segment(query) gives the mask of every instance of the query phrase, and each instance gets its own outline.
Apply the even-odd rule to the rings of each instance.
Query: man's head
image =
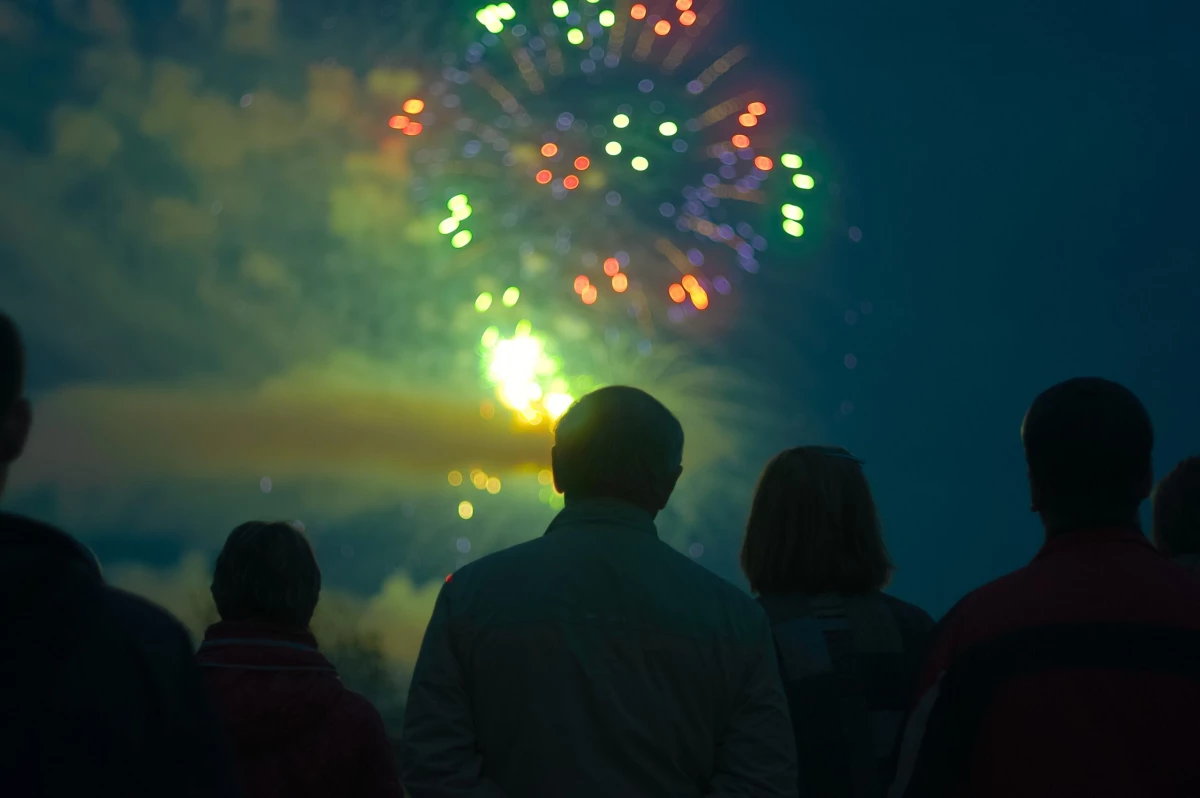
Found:
[[[684,437],[681,425],[666,407],[645,392],[631,387],[615,386],[600,389],[583,397],[570,408],[557,425],[552,456],[555,485],[569,501],[590,498],[611,498],[630,502],[654,514],[665,507],[681,473]]]
[[[22,453],[31,425],[31,407],[24,395],[25,371],[25,360],[23,347],[17,327],[10,317],[0,311],[0,495],[4,491],[9,467]]]
[[[297,528],[285,522],[248,522],[236,528],[229,536],[216,562],[211,589],[219,613],[223,621],[254,621],[295,628],[307,628],[318,601],[321,584],[321,574],[309,541]]]
[[[1025,417],[1022,431],[1031,488],[1032,509],[1057,522],[1099,525],[1134,521],[1139,504],[1149,495],[1152,483],[1153,430],[1148,413],[1134,394],[1121,385],[1099,378],[1077,378],[1055,385],[1036,398]]]
[[[1190,457],[1179,463],[1154,489],[1153,500],[1152,537],[1157,548],[1169,557],[1200,553],[1200,457]]]

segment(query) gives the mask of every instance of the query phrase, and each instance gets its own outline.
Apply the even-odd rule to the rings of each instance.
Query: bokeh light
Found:
[[[485,312],[489,309],[493,303],[493,296],[489,291],[480,293],[475,302],[475,307],[478,312]]]
[[[646,6],[640,3],[637,3],[632,6],[630,10],[630,17],[636,20],[641,20],[645,18],[647,14],[647,10]]]
[[[649,160],[643,156],[637,156],[632,159],[631,164],[632,168],[637,171],[645,171],[649,166]]]
[[[424,100],[414,98],[405,101],[402,107],[403,111],[407,114],[413,115],[421,113],[425,107]]]
[[[629,288],[628,276],[622,273],[617,273],[612,278],[612,286],[614,291],[618,293],[623,293]]]
[[[458,513],[459,517],[465,520],[471,519],[474,515],[474,508],[472,503],[464,500],[459,503],[458,508]],[[451,578],[448,576],[447,581]]]
[[[734,147],[741,149],[747,149],[750,145],[750,141],[749,137],[743,134],[737,134],[732,137],[731,141]]]
[[[811,176],[804,174],[797,174],[793,176],[793,184],[798,188],[807,190],[812,189],[815,185],[815,181]]]
[[[660,20],[655,24],[654,29],[655,33],[660,36],[665,36],[671,31],[671,23],[664,19],[665,20]]]
[[[617,274],[620,270],[620,263],[615,257],[609,257],[604,261],[603,266],[604,273],[608,276],[611,277]]]
[[[545,143],[541,149],[541,154],[547,158],[552,157],[558,153],[558,146],[553,143]]]

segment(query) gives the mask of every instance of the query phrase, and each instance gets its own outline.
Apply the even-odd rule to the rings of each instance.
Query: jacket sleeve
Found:
[[[715,772],[711,784],[710,798],[754,797],[759,798],[793,798],[797,796],[798,782],[794,734],[785,692],[782,687],[770,626],[763,614],[757,642],[750,655],[742,688],[736,695],[734,709],[725,734],[718,744]]]
[[[409,692],[402,738],[402,776],[405,787],[412,798],[506,798],[496,784],[482,776],[482,758],[478,751],[465,670],[456,650],[451,614],[451,594],[457,585],[447,581],[440,592],[422,643]]]

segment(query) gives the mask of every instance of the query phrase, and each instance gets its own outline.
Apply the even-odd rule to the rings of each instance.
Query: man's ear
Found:
[[[29,400],[22,398],[15,403],[3,419],[3,423],[0,427],[0,463],[8,464],[19,458],[24,449],[32,423],[32,409]]]

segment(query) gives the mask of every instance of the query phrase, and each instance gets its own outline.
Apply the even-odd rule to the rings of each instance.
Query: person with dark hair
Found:
[[[765,468],[755,493],[741,552],[742,569],[771,621],[796,738],[800,795],[828,798],[878,798],[885,793],[891,773],[893,751],[910,693],[921,666],[933,621],[922,609],[882,593],[893,569],[861,461],[841,447],[805,446],[780,452]]]
[[[654,519],[666,506],[681,473],[684,435],[677,419],[651,395],[629,387],[606,387],[583,397],[559,420],[551,459],[555,483],[566,504],[542,537],[483,558],[456,571],[442,587],[416,665],[406,710],[403,763],[405,784],[414,798],[493,797],[558,798],[693,796],[796,796],[795,749],[766,614],[746,595],[659,540]]]
[[[1090,378],[1065,381],[1036,397],[1021,428],[1028,468],[1032,510],[1040,515],[1046,543],[1030,564],[969,594],[940,622],[902,740],[892,795],[1051,798],[1066,796],[1151,796],[1169,798],[1200,795],[1200,769],[1195,762],[1200,712],[1200,581],[1153,550],[1139,528],[1138,508],[1151,492],[1153,431],[1146,409],[1128,389],[1107,380]]]
[[[341,798],[402,798],[403,792],[381,715],[366,699],[343,686],[333,665],[321,654],[309,625],[319,599],[322,577],[310,543],[300,530],[285,522],[248,522],[237,527],[228,537],[215,565],[211,591],[222,621],[209,627],[197,656],[234,745],[239,773],[247,798],[318,798],[337,795]]]
[[[53,527],[12,514],[0,513],[0,793],[14,798],[107,795],[152,798],[167,796],[240,796],[230,757],[192,657],[192,643],[185,629],[166,612],[144,600],[106,585],[94,554],[74,538]],[[0,493],[11,465],[20,457],[33,416],[25,392],[25,363],[21,340],[13,320],[0,312]]]
[[[1158,550],[1184,567],[1200,575],[1200,457],[1189,457],[1178,464],[1157,486],[1153,495],[1152,536]]]

